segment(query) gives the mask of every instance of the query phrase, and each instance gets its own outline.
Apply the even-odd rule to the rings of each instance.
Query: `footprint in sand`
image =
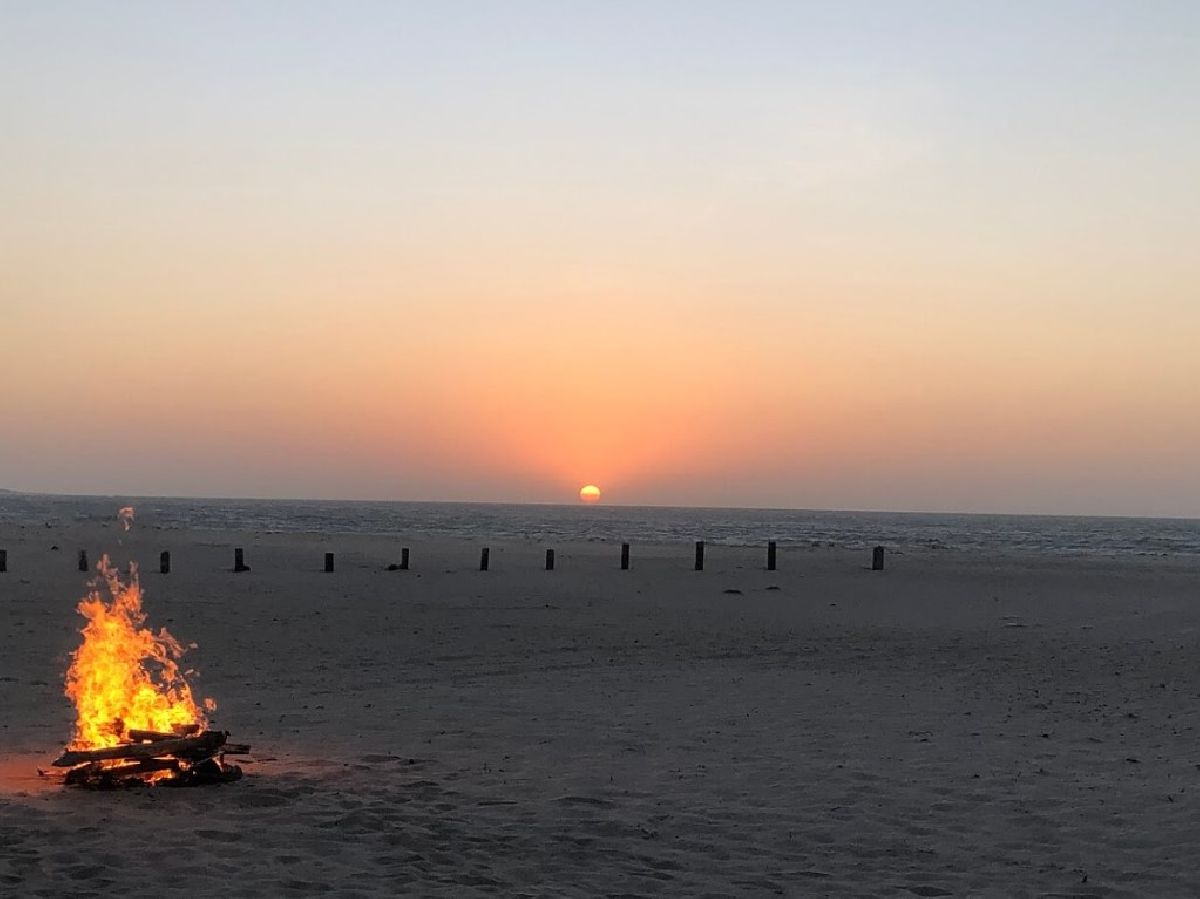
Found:
[[[223,831],[215,830],[196,830],[197,836],[214,841],[231,843],[236,842],[240,842],[243,838],[242,834],[238,832]]]

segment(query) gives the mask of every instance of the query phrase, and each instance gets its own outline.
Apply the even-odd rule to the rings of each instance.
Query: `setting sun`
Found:
[[[599,488],[593,485],[588,485],[581,488],[579,492],[579,497],[582,502],[591,504],[600,502],[601,492]]]

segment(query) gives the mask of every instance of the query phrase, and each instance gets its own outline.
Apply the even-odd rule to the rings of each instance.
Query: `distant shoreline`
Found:
[[[982,553],[1035,551],[1061,554],[1200,555],[1200,519],[1161,519],[1106,516],[1024,516],[1008,514],[821,511],[804,510],[439,502],[233,499],[27,494],[0,496],[0,523],[62,525],[114,521],[118,507],[131,505],[136,509],[138,526],[155,529],[322,534],[340,539],[350,535],[377,535],[408,539],[448,538],[491,541],[535,541],[549,546],[601,542],[641,545],[688,545],[700,539],[713,546],[764,546],[773,540],[779,547],[862,549],[884,546],[892,550],[959,549]]]
[[[240,503],[324,504],[329,505],[386,505],[488,507],[516,507],[590,510],[602,513],[606,509],[622,511],[650,510],[666,512],[750,512],[825,515],[905,516],[1063,520],[1082,519],[1121,521],[1155,521],[1200,522],[1200,515],[1130,514],[1067,512],[977,511],[922,509],[887,509],[717,505],[627,504],[604,501],[600,503],[492,500],[363,498],[334,498],[144,494],[117,492],[111,493],[60,493],[0,488],[0,495],[20,496],[34,498],[100,500],[108,499],[133,502],[146,501]]]

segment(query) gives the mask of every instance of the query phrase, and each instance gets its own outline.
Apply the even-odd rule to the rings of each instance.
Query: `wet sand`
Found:
[[[413,895],[1190,896],[1200,879],[1192,840],[1200,823],[1200,559],[982,556],[942,552],[891,554],[885,572],[871,572],[863,551],[780,547],[779,571],[764,571],[762,551],[709,546],[707,571],[693,572],[691,546],[633,547],[633,570],[621,572],[615,545],[557,546],[557,571],[542,571],[544,546],[492,543],[492,571],[479,572],[479,542],[141,530],[122,536],[115,527],[47,528],[0,528],[10,571],[0,575],[0,894],[27,896],[151,896],[169,888],[201,895]],[[200,646],[188,658],[202,673],[193,685],[221,705],[212,723],[254,746],[244,781],[216,788],[95,793],[49,786],[31,773],[61,749],[73,717],[60,683],[81,622],[73,608],[85,590],[74,552],[83,547],[141,561],[149,622]],[[403,543],[412,547],[412,570],[387,572]],[[231,574],[234,546],[245,546],[249,573]],[[160,549],[172,550],[174,571],[157,574]],[[337,552],[337,572],[321,573],[325,551]]]

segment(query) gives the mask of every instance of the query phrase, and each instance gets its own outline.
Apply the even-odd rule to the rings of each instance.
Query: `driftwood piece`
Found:
[[[209,785],[234,781],[242,778],[242,770],[239,766],[223,764],[214,759],[206,759],[181,772],[174,777],[163,781],[164,785],[177,787]]]
[[[137,743],[142,742],[167,740],[196,734],[199,730],[199,724],[180,724],[173,727],[172,731],[168,732],[132,729],[128,735],[131,742]]]
[[[164,740],[176,739],[183,735],[174,733],[143,730],[131,730],[128,734],[130,741],[134,743],[162,741]]]
[[[178,773],[180,769],[180,761],[172,758],[132,760],[128,763],[108,764],[104,762],[91,762],[75,767],[67,773],[64,781],[66,785],[88,784],[102,780],[114,785],[122,781],[133,779],[141,779],[142,775],[168,770]]]
[[[243,777],[240,766],[224,764],[213,758],[206,758],[186,767],[173,759],[150,759],[127,765],[102,762],[92,762],[81,765],[68,772],[64,781],[64,785],[103,790],[124,789],[150,786],[155,783],[176,787],[202,786],[232,782]],[[170,770],[170,776],[162,779],[154,778],[155,773]]]
[[[220,731],[208,731],[196,736],[165,739],[142,743],[130,743],[94,750],[67,750],[51,764],[56,767],[72,767],[88,762],[128,759],[150,759],[171,755],[183,758],[194,757],[211,757],[226,743],[227,733]]]
[[[155,758],[151,759],[143,759],[121,764],[114,768],[109,768],[108,770],[124,774],[136,774],[147,773],[165,770],[180,771],[180,763],[178,759],[172,758]],[[104,763],[91,763],[95,765]]]

